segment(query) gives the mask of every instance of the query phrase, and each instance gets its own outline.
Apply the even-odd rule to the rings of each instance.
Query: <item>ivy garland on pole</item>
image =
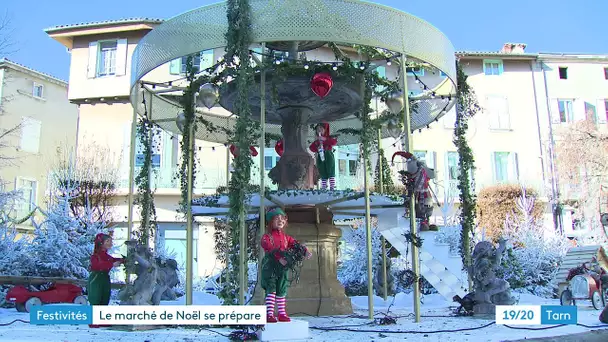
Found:
[[[143,163],[135,179],[137,187],[137,196],[134,203],[140,207],[140,229],[134,233],[138,242],[147,246],[149,245],[150,237],[155,234],[157,227],[157,221],[156,211],[154,203],[154,192],[152,188],[151,172],[152,168],[152,150],[155,132],[153,123],[148,118],[148,114],[144,96],[143,102],[145,110],[144,117],[139,119],[137,127],[137,133],[138,139],[143,149]]]
[[[237,97],[234,104],[234,111],[237,116],[233,134],[229,142],[237,146],[238,152],[234,160],[234,171],[229,183],[229,220],[230,232],[229,236],[230,244],[228,254],[229,259],[227,266],[224,270],[226,281],[219,295],[225,305],[238,304],[239,292],[239,277],[241,267],[247,267],[240,264],[240,238],[241,230],[246,224],[245,220],[246,212],[245,204],[251,176],[251,169],[253,162],[249,148],[259,135],[258,127],[251,118],[251,110],[249,104],[249,86],[254,83],[253,76],[253,69],[251,65],[249,47],[252,41],[251,22],[251,10],[249,0],[228,0],[227,5],[227,17],[229,25],[226,35],[226,50],[225,59],[229,66],[236,67],[236,85]],[[245,268],[245,279],[247,279],[247,268]]]
[[[468,128],[468,122],[480,109],[474,92],[467,82],[467,76],[462,69],[459,63],[457,63],[457,81],[458,85],[457,90],[456,119],[454,131],[454,143],[458,150],[460,171],[458,177],[458,186],[461,205],[460,220],[462,225],[460,251],[464,268],[467,270],[471,263],[471,257],[470,234],[474,230],[476,214],[476,195],[472,187],[473,181],[471,178],[475,169],[473,153],[467,142],[466,135]]]
[[[186,65],[186,72],[189,85],[184,91],[181,100],[181,104],[184,111],[184,117],[185,119],[180,146],[182,154],[182,162],[179,170],[179,174],[181,193],[181,198],[179,206],[181,212],[185,215],[187,212],[187,206],[192,204],[187,202],[188,182],[187,172],[188,168],[188,160],[191,156],[191,139],[195,139],[196,129],[197,131],[195,111],[195,95],[200,86],[200,80],[194,80],[195,76],[195,70],[193,66],[193,57],[188,55]],[[190,186],[194,187],[196,171],[196,163],[193,163],[192,183]],[[190,136],[192,125],[194,125],[194,136]],[[192,157],[195,157],[196,149],[192,153]]]

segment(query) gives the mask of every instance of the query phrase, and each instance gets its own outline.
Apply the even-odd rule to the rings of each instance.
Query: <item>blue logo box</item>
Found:
[[[577,324],[577,306],[541,306],[541,325],[550,324],[554,325],[559,324]]]
[[[30,324],[41,325],[61,325],[59,324],[67,325],[92,324],[93,319],[92,314],[92,306],[86,305],[44,305],[42,306],[34,306],[30,312]]]

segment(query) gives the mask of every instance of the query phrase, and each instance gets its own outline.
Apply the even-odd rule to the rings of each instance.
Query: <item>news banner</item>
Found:
[[[38,325],[65,324],[71,325],[78,324],[109,325],[253,325],[263,325],[267,323],[265,306],[121,306],[58,305],[57,305],[35,306],[30,313],[30,323]],[[577,306],[538,306],[514,305],[512,306],[496,306],[496,323],[506,325],[546,325],[577,324]]]

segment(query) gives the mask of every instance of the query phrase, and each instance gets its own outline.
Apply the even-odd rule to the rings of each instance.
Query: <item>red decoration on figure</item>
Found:
[[[281,157],[284,151],[284,143],[282,138],[281,140],[277,141],[277,142],[275,145],[275,151],[279,157]]]
[[[327,96],[333,86],[333,80],[330,74],[326,73],[317,73],[312,77],[311,84],[311,89],[315,94],[321,98],[323,98]]]
[[[230,147],[230,151],[233,156],[233,157],[237,157],[238,153],[238,149],[235,145],[231,145]],[[249,148],[253,157],[256,157],[258,154],[258,152],[256,148],[252,146],[249,147]]]

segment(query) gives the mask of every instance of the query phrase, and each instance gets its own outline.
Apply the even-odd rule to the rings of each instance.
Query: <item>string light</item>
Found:
[[[390,58],[387,58],[386,60],[386,64],[387,66],[391,66],[392,64],[392,62]]]
[[[309,65],[307,63],[305,66],[304,64],[304,69],[308,70],[309,69]]]

